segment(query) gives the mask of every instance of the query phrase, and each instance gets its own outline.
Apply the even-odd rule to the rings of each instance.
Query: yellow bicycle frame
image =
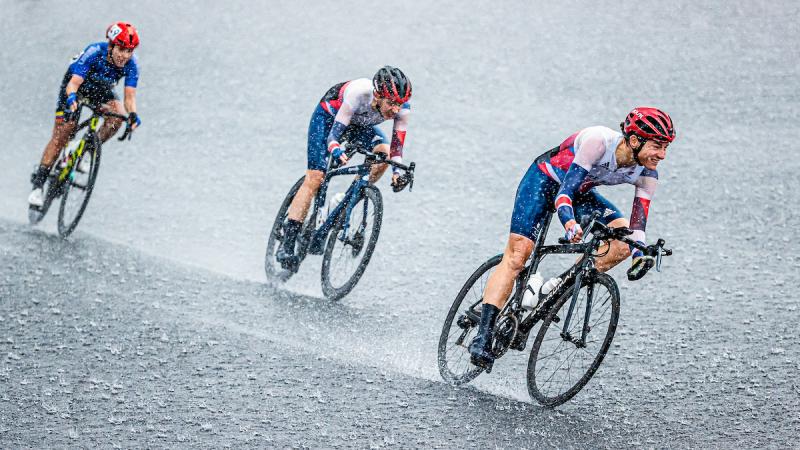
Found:
[[[86,143],[86,139],[84,136],[81,140],[77,149],[68,155],[67,164],[60,172],[58,178],[58,182],[63,182],[72,171],[76,160],[82,156]],[[99,124],[99,117],[91,117],[89,125],[91,132],[96,132]]]

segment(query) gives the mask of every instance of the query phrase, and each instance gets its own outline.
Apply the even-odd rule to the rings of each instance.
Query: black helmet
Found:
[[[402,104],[408,101],[412,94],[412,86],[410,81],[399,68],[388,66],[384,66],[373,76],[373,86],[377,97],[383,98],[387,98],[398,104]]]

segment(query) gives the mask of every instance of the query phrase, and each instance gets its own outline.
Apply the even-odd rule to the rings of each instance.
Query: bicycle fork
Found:
[[[562,328],[561,337],[565,340],[573,343],[578,348],[582,348],[586,347],[586,341],[590,328],[589,322],[593,298],[593,283],[587,284],[587,291],[586,308],[584,316],[584,323],[581,332],[581,336],[578,340],[570,334],[569,327],[571,322],[575,307],[577,303],[583,278],[587,271],[585,268],[577,272],[574,284],[575,287],[570,301],[570,305]]]

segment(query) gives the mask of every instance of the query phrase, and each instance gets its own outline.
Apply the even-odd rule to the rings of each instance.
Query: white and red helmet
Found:
[[[130,23],[121,22],[117,22],[107,27],[106,36],[110,44],[122,47],[128,49],[135,49],[139,44],[139,37],[137,31]]]

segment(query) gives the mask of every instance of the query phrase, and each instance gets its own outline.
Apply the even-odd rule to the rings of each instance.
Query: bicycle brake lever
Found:
[[[118,137],[118,141],[123,141],[127,138],[129,141],[131,138],[133,130],[129,122],[126,126],[125,132],[123,134],[119,139]]]

